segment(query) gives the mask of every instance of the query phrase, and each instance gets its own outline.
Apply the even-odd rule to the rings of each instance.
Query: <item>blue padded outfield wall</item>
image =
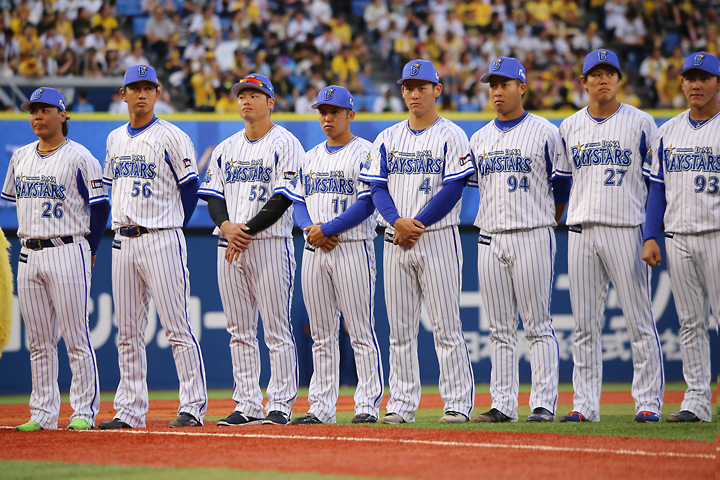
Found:
[[[191,281],[191,322],[203,349],[209,388],[232,388],[231,362],[224,316],[218,291],[216,271],[216,238],[211,236],[211,222],[205,205],[201,202],[186,233]],[[466,189],[464,193],[461,231],[464,259],[461,316],[477,383],[488,383],[490,376],[490,338],[488,324],[478,290],[477,267],[477,231],[472,225],[477,208],[477,190]],[[117,328],[114,320],[111,281],[111,233],[105,233],[93,272],[90,311],[91,338],[96,350],[102,391],[116,390],[119,379],[117,360]],[[682,368],[679,347],[678,322],[665,263],[653,270],[652,281],[653,308],[665,361],[666,381],[682,381]],[[567,269],[567,232],[559,230],[551,311],[560,348],[560,381],[568,383],[572,380],[571,338],[574,325],[569,300]],[[611,287],[603,336],[604,380],[628,382],[632,380],[632,362],[628,334],[616,294]],[[31,389],[29,353],[25,331],[15,298],[11,339],[0,360],[0,394],[29,393]],[[237,117],[168,117],[190,135],[196,147],[201,173],[214,146],[243,127]],[[178,381],[170,349],[152,304],[147,332],[148,380],[149,389],[177,389]],[[298,348],[301,385],[308,385],[312,371],[311,344],[300,284],[302,238],[298,230],[295,236],[295,251],[298,262],[292,311],[294,332]],[[105,140],[110,131],[125,123],[117,117],[72,115],[69,138],[84,144],[102,163],[105,153]],[[9,160],[16,148],[36,140],[24,115],[0,117],[3,149],[0,153],[0,173],[3,181]],[[389,333],[382,280],[382,242],[380,236],[376,240],[378,275],[376,299],[376,328],[387,380]],[[420,369],[423,384],[437,384],[439,370],[428,320],[423,312],[419,337]],[[313,116],[276,115],[273,120],[292,131],[307,149],[326,139]],[[382,130],[404,117],[359,115],[352,127],[355,134],[371,140]],[[16,271],[20,246],[14,231],[18,227],[13,203],[0,200],[0,225],[12,241],[12,271]],[[530,382],[529,345],[520,330],[521,382]],[[351,352],[348,339],[343,337],[342,382],[353,384]],[[470,135],[486,123],[489,117],[450,116]],[[60,344],[60,383],[61,391],[69,391],[70,374],[65,347]],[[267,349],[261,340],[262,361],[261,385],[266,386],[269,379],[269,365]],[[713,371],[717,371],[717,334],[713,331],[710,338],[714,348]],[[559,126],[562,116],[551,120]],[[666,114],[658,123],[662,123],[671,115]]]

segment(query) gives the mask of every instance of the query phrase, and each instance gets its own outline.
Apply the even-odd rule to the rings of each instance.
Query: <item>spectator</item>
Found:
[[[389,112],[394,113],[401,113],[404,109],[402,101],[398,97],[393,94],[390,85],[384,84],[380,87],[381,95],[374,100],[372,108],[372,112],[377,113]]]
[[[115,28],[110,39],[108,41],[106,45],[106,50],[115,50],[118,54],[120,61],[123,61],[125,57],[129,54],[131,47],[131,43],[125,36],[121,29]]]
[[[378,37],[381,22],[387,22],[389,15],[387,6],[384,0],[374,0],[365,6],[363,16],[368,32],[374,35],[377,40]]]
[[[104,30],[102,26],[98,25],[99,26],[94,27],[92,33],[86,36],[85,43],[85,47],[88,49],[92,48],[93,49],[104,54],[106,44],[104,36]]]
[[[183,51],[187,46],[189,42],[190,33],[189,24],[183,20],[182,15],[178,12],[174,12],[171,17],[174,27],[174,32],[178,39],[178,47]]]
[[[56,60],[51,54],[51,50],[46,47],[42,47],[39,53],[38,60],[39,65],[41,66],[45,76],[57,76],[58,65]]]
[[[82,56],[87,48],[85,43],[86,41],[86,35],[80,32],[77,32],[74,37],[69,44],[68,47],[69,50],[72,50],[76,57]]]
[[[173,105],[168,91],[164,89],[160,89],[160,95],[158,100],[155,104],[154,113],[159,116],[162,115],[171,115],[177,112]]]
[[[639,73],[642,75],[644,84],[647,90],[650,102],[653,107],[657,105],[658,101],[658,93],[655,86],[659,79],[663,71],[667,71],[668,65],[667,61],[661,55],[661,51],[659,47],[655,47],[651,55],[642,61]]]
[[[393,50],[398,57],[395,61],[396,64],[403,65],[407,63],[410,59],[415,57],[416,47],[416,42],[414,38],[413,28],[407,27],[402,33],[394,42]]]
[[[57,31],[65,40],[66,44],[70,42],[74,35],[72,24],[70,20],[64,12],[58,12],[56,19],[56,25]]]
[[[340,14],[330,22],[332,29],[334,37],[342,44],[350,43],[352,39],[352,30],[346,19],[345,15]]]
[[[317,102],[317,97],[318,91],[313,85],[309,85],[306,90],[304,95],[298,96],[295,100],[295,113],[302,114],[307,114],[314,113],[314,110],[310,107]]]
[[[267,62],[267,56],[266,52],[261,50],[255,55],[254,63],[252,68],[253,72],[258,73],[265,76],[269,78],[272,74],[269,64]]]
[[[104,3],[99,12],[93,14],[91,18],[91,27],[93,28],[99,26],[103,27],[103,32],[105,37],[110,37],[114,29],[119,27],[118,22],[112,12],[112,6],[108,3]]]
[[[349,45],[344,45],[341,49],[340,54],[333,59],[331,65],[331,69],[339,86],[345,87],[352,91],[351,89],[355,84],[360,67],[359,63],[355,57],[351,54],[351,50]]]
[[[73,21],[77,18],[79,9],[85,4],[85,0],[56,0],[54,4],[54,8],[56,12],[64,14],[68,20]]]
[[[23,27],[22,34],[18,41],[19,45],[20,55],[25,55],[29,57],[35,57],[39,52],[40,48],[42,48],[42,43],[36,34],[35,27],[29,24],[28,24]]]
[[[222,40],[222,28],[220,18],[214,12],[214,5],[211,3],[202,8],[202,13],[196,13],[193,17],[190,26],[190,31],[196,35],[203,37],[206,42],[206,46],[211,49],[216,48]]]
[[[202,43],[201,37],[197,36],[193,39],[193,43],[186,48],[183,55],[183,60],[192,60],[194,61],[205,56],[206,54],[206,47]]]
[[[322,27],[322,35],[314,40],[314,45],[321,54],[326,58],[332,58],[338,54],[341,48],[340,42],[336,39],[330,26],[327,25]]]
[[[641,108],[641,99],[635,94],[634,90],[633,85],[630,81],[626,81],[618,93],[617,98],[619,102],[633,106],[637,108]]]
[[[220,99],[216,102],[215,107],[215,113],[222,114],[228,114],[237,113],[238,109],[237,98],[229,89],[222,89],[222,94]]]
[[[582,35],[576,35],[572,41],[572,48],[577,51],[590,52],[602,48],[604,41],[597,35],[598,25],[593,22],[585,30]]]
[[[82,113],[94,113],[95,109],[93,105],[87,100],[89,96],[88,91],[83,89],[79,91],[78,96],[78,100],[77,104],[73,105],[73,112]]]
[[[142,64],[149,65],[149,61],[144,55],[144,49],[142,41],[136,41],[133,49],[131,53],[126,56],[123,62],[123,66],[125,70],[131,67]]]
[[[79,75],[80,71],[79,67],[79,63],[72,49],[68,48],[61,54],[58,64],[58,69],[57,73],[59,76],[70,75]]]
[[[54,23],[49,26],[47,32],[40,37],[40,42],[44,48],[48,48],[52,57],[56,59],[63,50],[67,47],[67,43],[63,37],[57,31],[56,25]]]
[[[156,6],[152,16],[146,25],[146,37],[149,41],[151,50],[155,53],[158,59],[165,59],[168,55],[168,45],[170,38],[175,32],[175,24],[166,16],[165,9],[160,6]]]
[[[199,70],[191,76],[190,83],[192,87],[195,107],[195,110],[199,112],[214,112],[217,99],[214,84],[219,84],[219,79],[215,67],[209,57]]]
[[[44,68],[37,58],[33,57],[23,56],[21,60],[18,68],[18,72],[20,76],[31,78],[39,78],[44,76],[45,74]]]
[[[72,24],[72,28],[75,35],[79,34],[86,35],[90,34],[91,26],[90,15],[88,9],[84,7],[80,7],[78,11],[77,17],[73,20]]]
[[[312,34],[314,30],[313,22],[308,18],[303,10],[297,10],[287,25],[287,39],[293,42],[301,43],[305,41],[308,35]]]
[[[105,56],[105,60],[103,73],[107,76],[118,76],[123,74],[124,70],[121,63],[118,51],[113,49],[108,49]]]

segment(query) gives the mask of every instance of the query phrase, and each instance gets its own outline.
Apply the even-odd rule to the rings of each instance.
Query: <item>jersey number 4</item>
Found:
[[[430,180],[429,178],[425,178],[421,185],[420,184],[419,190],[424,192],[427,196],[429,194],[432,188],[430,185]]]

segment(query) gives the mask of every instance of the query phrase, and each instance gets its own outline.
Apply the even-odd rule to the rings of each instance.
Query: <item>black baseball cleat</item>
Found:
[[[185,427],[198,427],[202,425],[194,416],[186,412],[181,412],[176,419],[170,422],[169,426],[170,428]]]
[[[301,425],[320,424],[324,423],[318,419],[313,413],[308,412],[304,416],[293,419],[291,423],[294,425]]]
[[[687,410],[681,410],[680,412],[673,414],[669,415],[666,419],[667,422],[676,423],[690,423],[699,422],[702,420],[692,412]]]
[[[216,426],[235,426],[256,425],[260,425],[263,421],[261,418],[251,417],[239,411],[233,411],[229,416],[225,418],[218,421]]]
[[[483,423],[485,422],[494,423],[517,422],[517,420],[510,417],[506,415],[497,409],[493,408],[491,410],[482,414],[477,415],[471,420],[474,422]]]
[[[98,426],[99,429],[128,429],[132,428],[131,426],[118,418],[114,418],[113,420],[109,421],[101,422]]]
[[[275,411],[270,411],[262,422],[263,425],[287,425],[290,421],[290,416],[280,411],[274,410]]]
[[[548,410],[542,407],[536,407],[532,412],[532,414],[527,418],[527,422],[553,422],[555,419],[554,414]]]
[[[354,416],[351,422],[356,424],[359,423],[377,423],[378,421],[377,417],[367,413],[362,413]]]

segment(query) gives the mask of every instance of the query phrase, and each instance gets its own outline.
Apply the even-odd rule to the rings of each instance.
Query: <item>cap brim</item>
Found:
[[[440,84],[440,82],[434,80],[421,77],[414,76],[410,77],[404,77],[396,81],[397,84],[402,84],[407,80],[418,80],[430,83],[437,84],[435,85]]]
[[[127,87],[129,85],[141,82],[147,82],[151,83],[155,85],[159,88],[161,87],[160,83],[158,82],[147,79],[139,79],[131,82],[129,82],[123,85],[123,88]]]
[[[49,107],[60,108],[57,105],[45,102],[39,101],[28,101],[21,104],[20,109],[24,111],[29,112],[32,105],[35,104],[41,104],[51,106]],[[60,110],[64,111],[66,110],[62,109]]]
[[[691,70],[699,70],[706,73],[716,76],[720,77],[720,73],[715,73],[708,69],[693,65],[693,66],[684,69],[680,71],[678,75],[682,76],[685,73]]]
[[[610,66],[614,68],[620,73],[622,73],[622,71],[619,67],[619,66],[607,61],[600,61],[589,68],[583,72],[583,76],[584,76],[589,72],[595,68],[602,65],[606,65]]]
[[[350,110],[354,110],[353,107],[348,107],[347,105],[343,105],[338,103],[335,103],[331,101],[326,101],[328,102],[319,102],[312,105],[311,108],[316,109],[317,109],[322,105],[330,105],[339,107],[344,108],[349,108]]]
[[[236,96],[238,96],[239,92],[245,89],[253,89],[259,91],[264,94],[270,96],[268,97],[273,98],[265,89],[258,85],[251,83],[238,83],[231,88],[231,92]]]
[[[513,77],[511,77],[493,72],[494,73],[488,73],[481,77],[481,83],[489,83],[490,79],[490,77],[496,76],[497,77],[504,78],[512,80],[519,80],[523,83],[525,83],[521,78]]]

